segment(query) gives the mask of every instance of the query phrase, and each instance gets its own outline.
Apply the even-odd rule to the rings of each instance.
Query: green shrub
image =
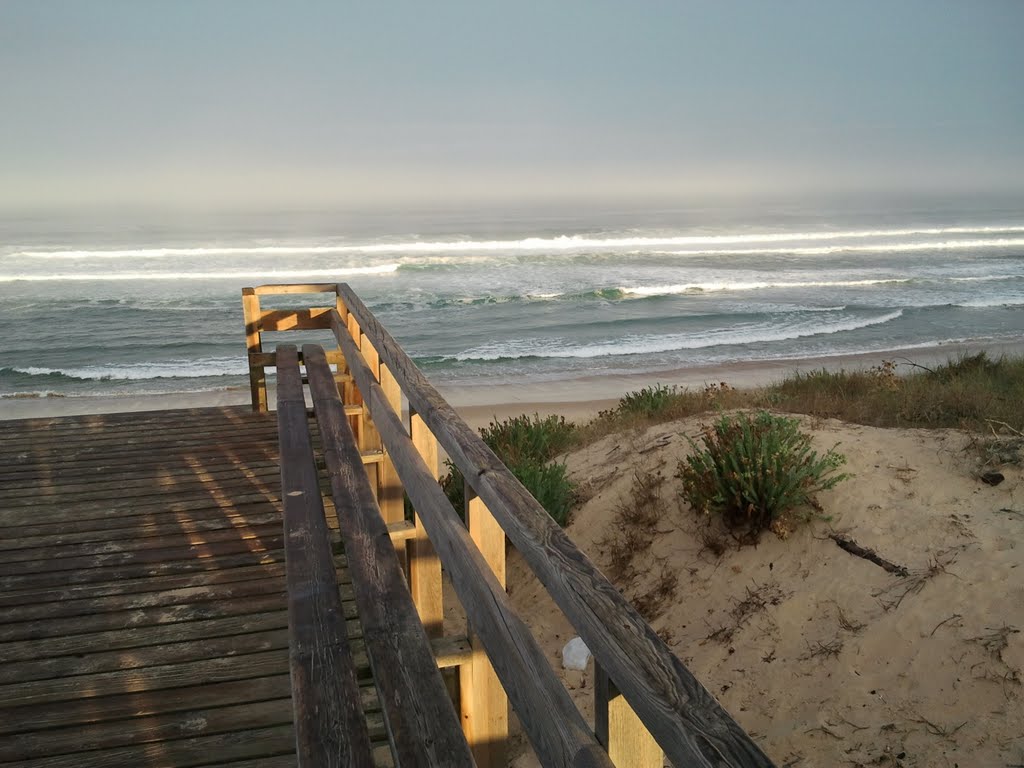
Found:
[[[836,473],[846,458],[830,449],[823,457],[812,450],[809,436],[799,430],[797,420],[762,411],[753,415],[746,413],[722,416],[713,426],[703,428],[702,447],[690,439],[693,453],[679,464],[679,476],[683,483],[683,496],[699,513],[719,515],[731,527],[744,529],[754,536],[769,526],[784,536],[793,511],[807,505],[818,509],[814,494],[831,488],[849,475]]]
[[[649,418],[660,414],[667,410],[676,398],[678,394],[678,388],[666,386],[659,383],[652,387],[645,387],[637,391],[629,392],[620,399],[617,408],[618,413],[639,415]]]
[[[574,444],[576,427],[563,417],[554,415],[543,418],[536,414],[532,417],[524,415],[493,423],[479,431],[483,440],[560,526],[566,523],[575,492],[574,487],[567,475],[565,466],[551,460]],[[453,506],[460,514],[465,508],[465,483],[461,472],[449,461],[449,473],[441,479],[441,484]]]
[[[548,461],[573,445],[576,426],[561,416],[553,415],[543,418],[536,414],[532,417],[525,414],[498,422],[491,422],[488,427],[480,430],[481,436],[486,444],[507,463],[516,463],[522,460]]]

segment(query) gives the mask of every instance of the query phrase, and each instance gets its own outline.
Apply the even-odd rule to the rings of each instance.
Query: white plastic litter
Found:
[[[564,668],[574,670],[584,671],[591,656],[590,650],[580,637],[574,637],[562,648],[562,662]]]

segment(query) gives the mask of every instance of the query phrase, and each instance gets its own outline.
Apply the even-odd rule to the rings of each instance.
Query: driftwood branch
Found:
[[[862,547],[853,540],[845,536],[833,533],[829,536],[840,548],[849,553],[867,560],[879,566],[888,572],[904,577],[909,575],[908,570],[904,567],[891,562],[881,557],[873,550]]]

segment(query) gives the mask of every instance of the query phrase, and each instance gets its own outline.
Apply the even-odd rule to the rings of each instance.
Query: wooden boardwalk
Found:
[[[110,767],[215,766],[295,766],[276,415],[227,407],[0,422],[0,763],[27,766]],[[339,572],[343,605],[360,671],[364,705],[380,762],[387,762],[383,725],[361,643],[345,572]],[[337,526],[328,500],[329,524]]]

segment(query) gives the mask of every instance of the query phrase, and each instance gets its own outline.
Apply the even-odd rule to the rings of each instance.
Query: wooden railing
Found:
[[[265,368],[286,362],[263,348],[262,332],[272,330],[330,329],[339,348],[325,352],[308,345],[301,351],[319,420],[328,389],[340,391],[341,408],[352,428],[354,449],[346,454],[349,464],[363,463],[385,525],[404,565],[411,598],[427,636],[437,641],[443,634],[441,563],[465,611],[471,628],[471,652],[458,664],[460,713],[463,732],[478,766],[504,766],[510,702],[544,766],[628,766],[660,768],[665,757],[675,766],[771,766],[771,761],[675,656],[623,596],[609,582],[427,380],[357,296],[345,283],[249,287],[243,291],[253,408],[267,409]],[[592,730],[569,697],[532,634],[513,609],[505,591],[505,540],[514,545],[596,657],[595,726]],[[439,487],[438,444],[467,480],[465,523]],[[286,310],[261,309],[261,295],[305,293],[330,293],[333,306]],[[403,532],[403,492],[411,501],[416,516]],[[321,434],[329,441],[340,439],[321,422]],[[408,419],[403,421],[402,394],[408,402]],[[337,507],[339,516],[350,513],[344,504]]]

